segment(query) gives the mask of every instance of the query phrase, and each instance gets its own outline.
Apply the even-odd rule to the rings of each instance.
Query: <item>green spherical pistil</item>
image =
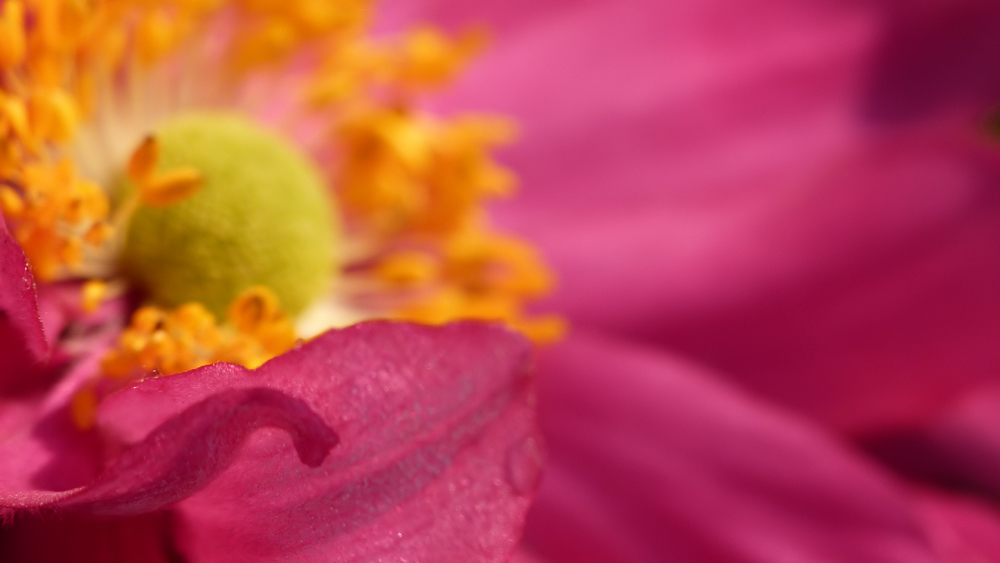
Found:
[[[285,140],[242,118],[225,115],[205,114],[182,116],[164,124],[155,134],[160,147],[159,171],[190,165],[202,173],[205,182],[199,192],[185,201],[159,209],[140,205],[130,220],[123,255],[124,273],[140,286],[154,303],[165,306],[176,306],[196,300],[221,318],[232,299],[249,287],[262,284],[276,292],[284,309],[295,315],[330,287],[335,269],[335,247],[338,231],[325,185],[316,167]]]

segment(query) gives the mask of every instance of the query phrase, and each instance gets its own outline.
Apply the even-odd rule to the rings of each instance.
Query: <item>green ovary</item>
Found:
[[[323,180],[313,164],[285,140],[240,117],[214,114],[198,114],[179,117],[162,125],[155,134],[160,146],[159,171],[188,165],[203,173],[203,188],[188,200],[160,209],[140,205],[132,217],[128,227],[122,263],[125,274],[145,291],[149,299],[160,306],[176,306],[193,301],[200,302],[221,318],[232,299],[250,286],[265,285],[277,294],[285,311],[297,314],[330,287],[335,271],[335,249],[339,230]]]

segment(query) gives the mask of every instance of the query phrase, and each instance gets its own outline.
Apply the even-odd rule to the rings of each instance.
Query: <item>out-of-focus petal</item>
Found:
[[[977,117],[977,113],[995,104],[1000,95],[1000,77],[991,68],[1000,55],[1000,42],[995,32],[1000,16],[1000,4],[986,0],[875,0],[875,4],[885,6],[885,29],[871,67],[870,78],[864,99],[864,115],[880,124],[892,124],[925,118],[953,111]]]
[[[643,339],[667,345],[717,367],[761,393],[843,429],[860,430],[920,421],[969,387],[996,378],[1000,362],[1000,302],[1000,263],[994,257],[1000,241],[1000,169],[996,156],[964,143],[918,138],[870,149],[866,155],[852,155],[813,179],[810,189],[791,188],[748,207],[704,213],[681,210],[591,222],[587,230],[570,228],[552,237],[564,248],[561,266],[578,287],[586,284],[591,305],[572,308],[584,317]],[[586,260],[601,254],[604,267],[596,273]],[[617,316],[616,305],[634,313],[633,317]]]
[[[0,390],[7,390],[25,383],[28,379],[37,374],[48,353],[48,347],[38,314],[34,280],[23,253],[8,231],[4,219],[0,215]]]
[[[546,563],[544,560],[533,553],[524,549],[520,549],[514,553],[511,563]]]
[[[916,493],[918,511],[922,524],[932,544],[939,554],[943,563],[963,563],[1000,561],[1000,516],[995,507],[974,498],[925,491]]]
[[[168,513],[155,513],[138,517],[119,519],[98,519],[64,516],[57,518],[38,516],[19,517],[13,523],[0,528],[0,560],[21,563],[47,563],[71,561],[75,563],[167,563],[180,561],[171,536],[172,527]]]
[[[898,470],[914,478],[980,493],[987,497],[997,497],[1000,493],[1000,432],[1000,388],[992,386],[972,390],[964,397],[940,412],[920,426],[907,427],[866,437],[862,442],[872,454]]]
[[[769,410],[713,380],[709,373],[666,356],[578,331],[568,342],[551,350],[540,362],[540,419],[549,449],[549,458],[538,495],[527,522],[526,541],[549,561],[703,562],[776,561],[928,562],[936,560],[906,498],[887,477],[805,423]]]
[[[523,123],[524,139],[506,155],[523,180],[525,192],[499,210],[501,220],[541,245],[561,275],[562,290],[552,304],[576,320],[671,347],[717,368],[756,390],[839,428],[857,431],[918,420],[966,387],[995,376],[1000,365],[1000,347],[982,344],[1000,339],[1000,264],[994,258],[1000,239],[996,146],[985,146],[978,122],[1000,86],[990,61],[1000,54],[1000,8],[992,2],[752,2],[578,2],[557,13],[542,13],[501,30],[496,46],[447,102],[450,107],[481,107],[511,113]]]

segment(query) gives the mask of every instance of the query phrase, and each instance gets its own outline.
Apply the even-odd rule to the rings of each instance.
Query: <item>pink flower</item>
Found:
[[[526,183],[525,196],[502,209],[505,221],[541,244],[563,277],[554,307],[569,313],[575,328],[567,343],[547,352],[540,364],[540,415],[550,454],[526,532],[527,547],[547,561],[990,561],[1000,558],[1000,516],[994,503],[997,487],[996,379],[1000,333],[997,200],[1000,158],[985,123],[1000,94],[996,33],[1000,8],[983,1],[678,2],[507,3],[490,9],[439,2],[423,2],[432,16],[504,21],[498,47],[448,102],[507,111],[525,122],[524,139],[508,156]]]
[[[7,0],[0,8],[0,371],[0,560],[189,561],[506,561],[516,548],[543,457],[535,417],[531,343],[512,329],[464,318],[499,320],[534,337],[558,334],[562,321],[528,314],[522,302],[547,290],[550,277],[529,246],[498,234],[481,223],[480,199],[510,190],[510,177],[487,153],[507,136],[505,122],[472,116],[451,120],[423,114],[415,105],[416,92],[449,78],[479,44],[478,34],[452,38],[424,27],[398,38],[367,38],[367,3],[237,2],[65,4],[58,0]],[[360,311],[362,318],[416,319],[444,327],[394,321],[341,322]],[[330,193],[335,187],[345,212],[334,218]],[[261,124],[280,121],[284,136]],[[307,319],[321,328],[306,334]]]
[[[992,186],[998,160],[977,126],[998,92],[989,64],[998,10],[985,2],[647,2],[505,2],[486,6],[442,1],[405,3],[395,17],[467,22],[474,15],[495,24],[497,49],[445,104],[503,109],[523,120],[526,138],[508,156],[527,184],[525,197],[501,209],[504,220],[542,244],[563,274],[564,289],[554,302],[577,326],[569,340],[541,356],[539,407],[550,459],[527,525],[525,560],[570,561],[962,561],[997,558],[1000,521],[988,499],[939,488],[942,475],[979,494],[991,487],[992,398],[977,389],[991,380],[996,315]],[[331,463],[348,442],[321,394],[213,392],[233,380],[230,369],[202,368],[200,381],[184,374],[125,391],[103,405],[99,420],[127,442],[184,424],[197,433],[217,409],[248,403],[251,418],[277,405],[297,442],[297,460],[284,433],[263,434],[267,440],[281,440],[293,475],[315,462]],[[414,331],[437,344],[470,346],[462,372],[487,376],[478,356],[494,337],[508,351],[505,377],[471,393],[513,393],[506,416],[523,416],[515,374],[521,347],[488,327],[434,330],[367,325],[328,337],[273,363],[276,390],[296,376],[277,369],[325,351],[319,345],[351,335],[384,348],[383,331]],[[250,527],[270,540],[313,530],[309,525],[271,528],[231,503],[254,466],[239,459],[200,492],[178,504],[185,548],[236,549],[247,543],[199,544],[197,534]],[[100,523],[70,519],[51,524],[31,520],[16,530],[36,555],[55,533],[122,556],[150,560],[170,528],[162,514]],[[22,362],[46,352],[32,312],[14,297],[28,290],[21,275],[1,277],[0,306],[9,321],[0,330],[24,337]],[[177,499],[139,482],[139,497],[114,489],[115,500]],[[12,427],[41,411],[13,402],[3,410]],[[167,442],[178,461],[206,453]],[[11,252],[2,264],[7,272],[25,270]],[[395,424],[374,427],[405,443]],[[107,497],[87,499],[82,509],[99,510]],[[454,552],[416,558],[447,562]],[[462,435],[461,425],[445,426],[445,435]],[[0,480],[17,484],[24,469]],[[876,436],[865,451],[856,439]],[[505,510],[523,509],[519,496]],[[513,538],[501,533],[502,552]],[[175,422],[156,427],[173,411]],[[487,413],[489,401],[472,402]]]
[[[229,364],[216,364],[168,378],[148,380],[110,396],[98,409],[97,434],[80,431],[71,421],[66,405],[79,381],[94,370],[95,353],[47,389],[36,380],[26,381],[27,366],[40,364],[48,351],[36,310],[33,285],[22,254],[0,226],[0,308],[8,361],[2,368],[0,499],[4,517],[15,521],[0,540],[4,560],[48,561],[70,558],[99,561],[167,560],[172,550],[191,560],[371,560],[389,556],[451,561],[502,559],[512,548],[534,484],[540,459],[535,439],[528,346],[523,339],[493,326],[465,323],[433,328],[397,323],[370,323],[330,332],[252,372]]]
[[[0,550],[10,560],[53,560],[72,556],[97,561],[162,559],[175,549],[191,560],[370,560],[388,556],[453,561],[501,559],[512,548],[541,459],[535,443],[527,344],[517,336],[489,325],[455,324],[439,329],[392,323],[362,324],[322,336],[252,372],[238,366],[217,364],[167,378],[148,380],[110,396],[98,410],[99,436],[80,431],[70,420],[66,405],[81,377],[94,369],[86,360],[48,390],[23,378],[25,364],[45,353],[30,275],[10,276],[25,269],[24,258],[2,230],[3,328],[8,334],[25,336],[25,347],[10,346],[18,361],[0,372],[4,386],[0,506],[16,525],[5,532]],[[25,511],[60,515],[56,520],[25,518]],[[77,519],[94,516],[117,518],[109,521]],[[155,512],[170,505],[170,514]]]

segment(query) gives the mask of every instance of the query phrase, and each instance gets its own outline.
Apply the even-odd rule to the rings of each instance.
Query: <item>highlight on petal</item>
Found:
[[[8,388],[22,383],[36,373],[48,354],[48,346],[38,312],[34,280],[23,253],[8,231],[4,219],[0,214],[0,388]]]
[[[525,540],[547,561],[691,562],[832,561],[913,563],[937,561],[905,492],[894,486],[891,479],[803,421],[772,411],[714,380],[710,373],[662,354],[577,330],[568,341],[540,357],[540,421],[550,454],[536,500],[527,521]]]

